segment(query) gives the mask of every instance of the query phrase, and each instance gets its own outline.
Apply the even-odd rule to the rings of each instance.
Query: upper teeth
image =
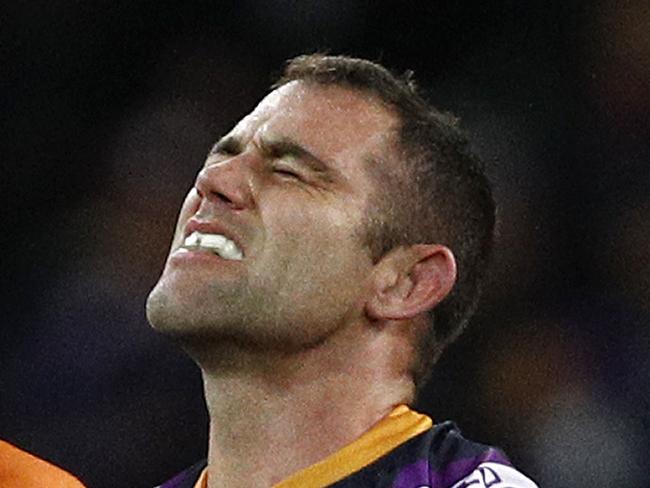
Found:
[[[185,238],[183,245],[184,248],[199,249],[205,249],[214,252],[224,259],[233,260],[240,260],[243,258],[243,254],[233,241],[220,234],[208,234],[195,231]]]

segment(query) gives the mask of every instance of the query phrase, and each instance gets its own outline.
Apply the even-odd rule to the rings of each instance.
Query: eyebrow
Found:
[[[243,147],[241,140],[233,136],[226,136],[221,138],[218,142],[214,144],[209,153],[211,155],[219,153],[230,154],[237,154],[242,151]]]
[[[287,155],[294,156],[299,160],[299,164],[305,166],[310,170],[323,176],[328,175],[333,172],[332,167],[303,146],[289,137],[280,136],[278,137],[260,137],[257,142],[253,142],[263,155],[269,157],[281,157]],[[208,156],[221,153],[231,155],[238,154],[244,150],[244,145],[241,139],[236,136],[231,135],[227,135],[215,143],[209,152]]]

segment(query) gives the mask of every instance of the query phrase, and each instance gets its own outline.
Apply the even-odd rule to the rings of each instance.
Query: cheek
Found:
[[[366,264],[366,253],[359,239],[359,231],[360,221],[359,216],[339,207],[312,207],[305,205],[283,214],[281,219],[278,218],[274,242],[280,246],[279,253],[283,256],[285,269],[298,280],[301,274],[311,282],[326,286],[332,281],[337,281],[343,275],[357,275],[358,266]]]

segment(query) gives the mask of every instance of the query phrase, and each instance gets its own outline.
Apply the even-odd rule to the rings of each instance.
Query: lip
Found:
[[[207,222],[198,220],[194,218],[190,218],[185,226],[183,236],[183,240],[195,231],[208,234],[220,234],[233,241],[235,244],[241,251],[245,259],[247,255],[247,252],[245,248],[242,244],[240,236],[234,231],[219,222]],[[179,249],[184,249],[181,242]],[[219,259],[224,259],[219,257]]]

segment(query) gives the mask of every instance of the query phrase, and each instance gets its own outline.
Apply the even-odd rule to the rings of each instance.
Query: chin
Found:
[[[277,300],[278,296],[265,290],[253,290],[245,286],[192,287],[168,276],[162,278],[148,296],[146,307],[147,318],[153,329],[182,345],[195,344],[212,345],[228,343],[256,350],[294,352],[316,346],[325,341],[342,326],[342,310],[328,310],[323,316],[323,306],[318,311],[313,309],[297,310],[295,306],[290,306]]]
[[[192,296],[184,296],[188,293],[179,294],[174,292],[174,287],[170,287],[168,283],[162,278],[149,294],[146,303],[146,316],[149,323],[153,329],[161,333],[172,335],[185,334],[197,327],[197,319],[194,315],[200,309],[197,305],[197,300],[192,300]]]
[[[150,293],[146,302],[146,316],[149,323],[154,330],[163,333],[170,333],[181,328],[180,323],[174,316],[172,310],[177,308],[172,302],[169,297],[162,289],[160,281]]]

